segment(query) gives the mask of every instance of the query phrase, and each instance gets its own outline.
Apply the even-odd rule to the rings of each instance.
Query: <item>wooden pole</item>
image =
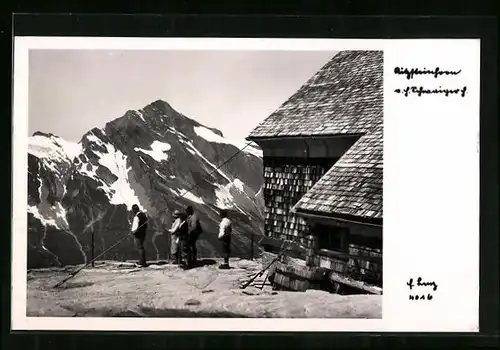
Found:
[[[254,258],[254,235],[252,231],[251,236],[251,260],[255,259]]]
[[[94,257],[95,255],[95,242],[94,235],[95,237],[95,232],[93,229],[91,238],[91,251],[92,263],[92,267],[95,267]]]
[[[169,232],[167,231],[166,235],[167,251],[167,263],[171,263],[171,252],[172,238]]]

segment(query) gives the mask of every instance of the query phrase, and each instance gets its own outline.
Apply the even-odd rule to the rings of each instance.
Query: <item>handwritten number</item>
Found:
[[[409,300],[432,300],[433,298],[433,296],[429,293],[427,296],[427,297],[424,295],[409,295]]]

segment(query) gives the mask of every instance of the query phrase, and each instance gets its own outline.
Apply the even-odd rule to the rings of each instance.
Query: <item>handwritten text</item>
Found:
[[[407,86],[402,88],[396,88],[394,92],[405,97],[414,96],[418,97],[434,95],[435,96],[445,96],[443,97],[458,96],[465,97],[467,93],[467,86],[452,88],[435,87],[413,86]],[[407,80],[413,79],[416,75],[433,77],[437,79],[442,76],[458,76],[463,70],[443,70],[437,66],[435,69],[419,68],[394,67],[394,74],[405,76]]]
[[[462,97],[464,97],[467,91],[467,87],[463,86],[462,88],[452,89],[444,89],[440,87],[432,89],[426,88],[422,86],[416,87],[418,86],[409,86],[403,89],[395,89],[394,91],[399,94],[403,94],[406,98],[411,94],[415,94],[419,97],[423,95],[443,95],[447,97],[450,95],[459,95]]]
[[[394,69],[394,73],[400,75],[405,75],[408,80],[412,79],[416,75],[430,75],[436,78],[443,75],[457,75],[461,73],[461,70],[455,71],[442,70],[438,67],[437,66],[434,70],[430,70],[426,68],[423,69],[413,68],[410,69],[402,67],[397,67]]]

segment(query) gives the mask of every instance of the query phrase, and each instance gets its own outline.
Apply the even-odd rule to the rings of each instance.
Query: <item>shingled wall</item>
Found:
[[[291,209],[311,188],[327,171],[335,161],[335,159],[315,159],[306,161],[299,159],[281,159],[265,158],[264,165],[264,175],[265,181],[264,188],[265,210],[265,234],[274,238],[292,240],[300,234],[306,237],[309,233],[309,227],[304,219],[294,214]],[[312,243],[307,240],[300,241],[308,246]]]

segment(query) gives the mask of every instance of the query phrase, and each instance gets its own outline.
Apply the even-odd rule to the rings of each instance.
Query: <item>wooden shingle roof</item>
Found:
[[[268,138],[294,136],[311,136],[347,134],[363,134],[371,130],[378,120],[382,118],[383,108],[383,51],[341,51],[336,55],[281,106],[251,132],[248,139]]]
[[[383,215],[382,205],[383,175],[383,128],[382,119],[380,119],[377,126],[358,140],[337,162],[297,203],[292,210],[298,213],[306,213],[333,216],[342,215],[368,219],[382,219]]]

